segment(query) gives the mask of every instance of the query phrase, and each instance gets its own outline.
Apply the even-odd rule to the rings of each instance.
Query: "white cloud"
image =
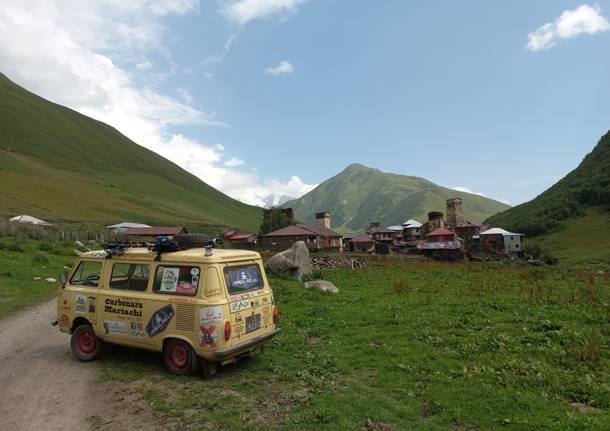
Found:
[[[512,204],[509,200],[505,199],[499,199],[491,198],[485,194],[481,192],[476,192],[466,187],[461,186],[457,186],[452,188],[454,190],[484,197],[497,200],[500,202],[507,204],[512,206]]]
[[[188,124],[196,124],[214,127],[229,127],[226,123],[218,120],[213,112],[206,113],[189,105],[192,99],[187,90],[176,89],[186,104],[145,86],[137,84],[130,71],[117,65],[113,58],[139,59],[140,63],[130,62],[137,73],[150,67],[141,61],[151,50],[166,55],[163,44],[165,31],[161,18],[168,14],[184,14],[198,9],[199,2],[195,0],[89,0],[85,2],[78,0],[3,0],[0,4],[0,63],[3,73],[19,84],[44,97],[111,125],[136,142],[167,158],[211,185],[233,197],[252,204],[263,205],[269,202],[275,203],[287,196],[296,197],[314,187],[295,177],[286,182],[263,178],[254,172],[240,172],[233,166],[225,166],[223,160],[224,144],[207,145],[178,133],[170,133],[168,128]],[[172,69],[176,66],[172,61],[167,61]]]
[[[185,103],[189,104],[190,105],[192,104],[194,100],[192,96],[188,90],[184,88],[177,88],[176,91]]]
[[[279,15],[283,16],[292,14],[296,12],[299,5],[308,0],[231,0],[224,5],[221,9],[221,13],[230,21],[240,24],[245,24],[255,19]]]
[[[230,167],[235,167],[240,166],[245,164],[246,163],[242,160],[234,157],[230,159],[225,161],[224,164],[225,166]]]
[[[479,192],[475,192],[468,188],[461,186],[460,186],[453,187],[453,191],[454,190],[463,192],[480,196],[484,197],[488,197],[483,193]]]
[[[584,33],[592,35],[593,34],[610,30],[610,24],[606,18],[601,15],[601,10],[599,6],[582,5],[572,10],[565,10],[554,22],[544,24],[535,31],[529,34],[527,47],[530,51],[535,52],[553,47],[560,39],[572,39]]]
[[[153,64],[153,63],[147,60],[145,60],[140,63],[136,64],[136,68],[141,71],[146,71],[152,68]]]
[[[278,66],[271,68],[266,68],[265,71],[266,74],[275,75],[286,74],[290,74],[294,73],[295,68],[294,67],[290,62],[286,61],[281,61],[278,65]]]

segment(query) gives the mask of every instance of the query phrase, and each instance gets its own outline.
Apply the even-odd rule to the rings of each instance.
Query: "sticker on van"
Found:
[[[205,325],[201,324],[199,328],[199,336],[200,346],[204,348],[213,348],[217,347],[218,336],[218,332],[215,325]]]
[[[162,282],[161,280],[160,292],[169,292],[171,293],[176,292],[178,284],[180,268],[174,267],[167,267],[163,269]]]
[[[86,295],[81,295],[77,294],[76,296],[75,294],[74,312],[75,314],[79,314],[83,315],[86,314],[87,308],[87,300],[88,296]]]
[[[239,311],[243,310],[248,309],[251,305],[250,301],[238,301],[240,302],[235,302],[231,304],[231,311]]]
[[[146,327],[146,331],[150,337],[152,337],[162,332],[167,328],[173,317],[175,313],[173,308],[171,304],[168,304],[155,312],[151,317]]]
[[[128,336],[128,327],[127,322],[123,321],[111,320],[104,320],[102,325],[105,334],[109,335],[120,336]]]
[[[213,307],[205,307],[200,309],[200,319],[201,323],[207,323],[221,321],[223,317],[222,306],[215,306]]]

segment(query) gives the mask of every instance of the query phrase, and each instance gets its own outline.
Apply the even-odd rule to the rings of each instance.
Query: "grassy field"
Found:
[[[610,212],[602,207],[593,207],[585,210],[583,216],[570,219],[562,223],[560,228],[556,231],[540,237],[531,239],[532,242],[538,242],[543,248],[548,249],[565,264],[575,264],[597,262],[610,263]]]
[[[50,243],[38,241],[22,242],[17,243],[13,238],[0,237],[0,319],[24,308],[35,305],[53,296],[57,290],[58,284],[45,281],[46,278],[58,278],[65,265],[70,266],[76,257],[73,251],[74,246],[72,242],[58,243]],[[33,279],[40,276],[39,280]]]
[[[514,267],[501,265],[416,263],[397,266],[377,264],[367,270],[324,272],[322,277],[334,282],[342,291],[336,295],[303,289],[297,282],[271,277],[284,331],[261,357],[227,367],[211,380],[173,377],[165,372],[159,355],[118,348],[103,360],[100,379],[126,383],[133,391],[140,392],[160,416],[180,429],[260,429],[475,430],[606,429],[610,419],[610,382],[609,275],[583,269]]]

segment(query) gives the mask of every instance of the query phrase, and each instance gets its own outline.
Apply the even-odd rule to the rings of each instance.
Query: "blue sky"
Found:
[[[114,0],[100,0],[83,7],[81,3],[57,0],[53,11],[36,1],[22,10],[33,22],[57,21],[83,53],[56,43],[54,56],[44,68],[70,63],[73,75],[65,78],[79,80],[92,102],[58,91],[56,82],[33,72],[37,65],[19,57],[0,41],[0,60],[7,66],[6,75],[30,89],[114,125],[134,140],[166,156],[226,193],[250,203],[267,204],[299,195],[355,162],[390,172],[424,177],[446,187],[461,187],[516,204],[530,200],[575,167],[610,127],[610,24],[610,1],[587,3],[576,1],[372,1],[274,0],[198,1],[193,0],[137,2],[127,10]],[[34,41],[43,37],[53,40],[61,29],[52,26],[29,30],[17,26],[16,10],[23,2],[10,1],[0,8],[0,29],[18,28],[17,40],[35,54]],[[87,55],[101,63],[96,69],[88,64]]]

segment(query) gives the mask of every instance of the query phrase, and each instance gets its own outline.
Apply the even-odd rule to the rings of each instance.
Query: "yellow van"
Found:
[[[71,348],[74,356],[83,361],[91,361],[98,357],[103,342],[140,348],[163,353],[164,361],[171,372],[178,374],[192,374],[201,368],[206,378],[215,373],[218,365],[232,363],[243,357],[260,353],[266,344],[278,333],[278,309],[266,277],[260,254],[250,251],[199,248],[161,253],[140,247],[122,249],[119,254],[109,251],[93,251],[82,254],[69,273],[62,273],[57,306],[57,324],[62,332],[71,334]]]

